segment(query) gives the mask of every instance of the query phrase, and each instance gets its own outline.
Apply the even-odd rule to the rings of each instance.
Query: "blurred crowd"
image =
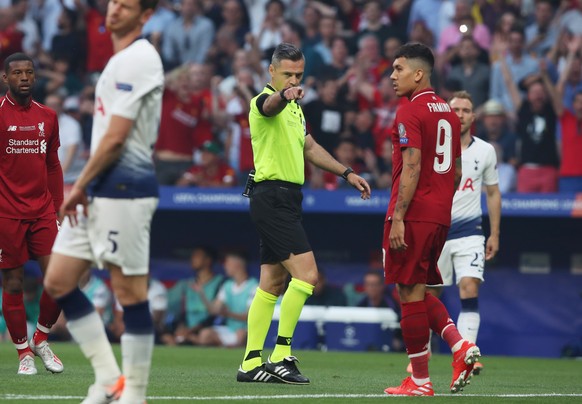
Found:
[[[244,251],[231,250],[220,253],[207,246],[198,246],[192,249],[189,262],[191,271],[177,281],[149,279],[148,296],[155,332],[156,343],[173,346],[188,345],[235,347],[245,346],[247,333],[247,318],[248,310],[258,285],[258,279],[250,274],[248,257]],[[399,300],[394,288],[384,284],[382,271],[371,267],[358,281],[339,284],[327,280],[324,272],[320,271],[317,285],[312,296],[308,298],[306,304],[316,306],[342,306],[390,308],[400,315]],[[124,330],[123,309],[114,297],[108,279],[102,277],[102,272],[88,270],[80,280],[80,287],[92,303],[103,320],[110,341],[118,343]],[[24,285],[24,300],[26,308],[28,329],[30,336],[35,331],[40,297],[42,293],[42,281],[34,274],[26,274]],[[72,340],[62,314],[51,330],[50,339],[64,341]],[[0,310],[0,341],[10,340],[4,319]],[[403,349],[400,333],[396,332],[390,349],[398,351]]]
[[[388,189],[391,184],[391,130],[397,107],[405,101],[396,98],[390,78],[394,53],[403,42],[414,41],[431,46],[437,59],[433,79],[437,92],[445,99],[456,90],[467,90],[472,94],[477,116],[474,134],[494,144],[498,153],[501,192],[537,192],[582,191],[582,160],[577,155],[582,148],[582,0],[160,0],[157,10],[143,31],[160,52],[167,73],[159,138],[154,151],[159,181],[164,185],[210,187],[229,187],[243,184],[253,165],[248,119],[249,101],[268,82],[268,67],[273,48],[282,41],[299,45],[306,57],[304,81],[306,95],[302,102],[310,134],[343,164],[363,175],[375,188]],[[93,109],[94,84],[113,51],[104,18],[108,0],[0,0],[0,61],[13,52],[24,51],[35,59],[38,65],[35,98],[58,111],[61,134],[61,158],[67,183],[73,182],[87,157]],[[306,187],[332,190],[345,186],[344,181],[308,166]]]

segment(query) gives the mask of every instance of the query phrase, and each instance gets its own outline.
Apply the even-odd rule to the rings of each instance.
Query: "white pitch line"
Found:
[[[384,398],[389,397],[385,394],[301,394],[299,395],[266,395],[232,396],[194,396],[190,397],[178,396],[148,396],[147,400],[188,401],[198,401],[227,400],[231,401],[250,400],[296,399],[321,399],[336,398],[340,399],[351,398]],[[461,398],[474,397],[509,398],[524,398],[547,397],[582,397],[582,393],[531,393],[529,394],[435,394],[435,396],[457,397]],[[82,400],[84,396],[40,395],[0,394],[0,401],[5,400]]]

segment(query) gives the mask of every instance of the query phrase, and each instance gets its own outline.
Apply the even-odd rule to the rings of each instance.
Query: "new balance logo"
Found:
[[[15,131],[17,130],[17,126],[15,125],[11,125],[13,126],[9,126],[7,129],[7,131]]]
[[[1,248],[0,251],[0,263],[4,261],[3,260],[2,254],[3,250]]]

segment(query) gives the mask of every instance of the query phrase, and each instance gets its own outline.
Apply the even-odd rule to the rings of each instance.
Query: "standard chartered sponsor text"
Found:
[[[5,150],[6,150],[6,154],[37,154],[42,152],[46,152],[46,148],[41,149],[42,144],[46,141],[42,140],[36,139],[8,139],[8,145]],[[25,147],[27,146],[33,146],[31,147]]]

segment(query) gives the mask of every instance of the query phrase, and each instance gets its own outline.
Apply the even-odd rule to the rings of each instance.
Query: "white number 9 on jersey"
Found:
[[[436,143],[436,154],[433,165],[434,171],[440,174],[448,173],[452,166],[452,128],[450,124],[447,120],[441,119],[438,121]]]

